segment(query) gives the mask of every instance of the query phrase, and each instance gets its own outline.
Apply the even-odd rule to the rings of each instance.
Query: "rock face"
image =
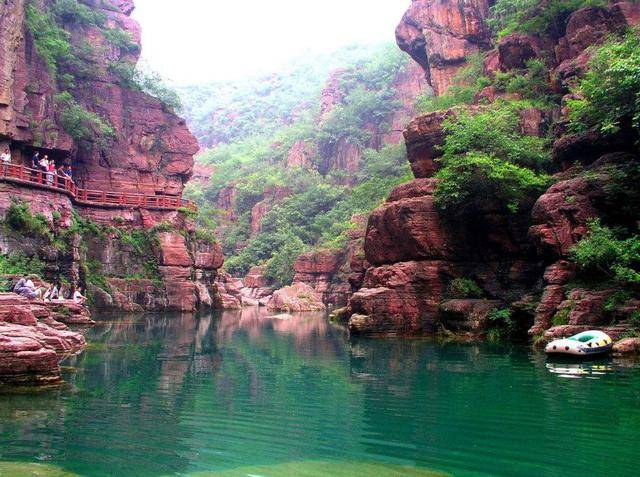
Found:
[[[354,226],[349,233],[347,245],[343,248],[335,250],[323,250],[305,253],[299,256],[294,264],[295,273],[294,283],[303,283],[312,287],[322,298],[323,303],[329,307],[340,307],[345,305],[352,293],[359,289],[362,283],[365,271],[368,265],[364,256],[363,245],[366,225],[364,216],[355,215],[351,220]]]
[[[287,158],[287,167],[289,168],[298,167],[308,169],[313,167],[314,160],[318,155],[318,151],[315,144],[300,140],[295,142],[289,151]]]
[[[80,334],[69,330],[66,325],[56,320],[64,316],[69,321],[85,321],[89,319],[87,310],[74,304],[47,304],[46,306],[34,305],[25,298],[11,293],[1,293],[0,298],[0,384],[20,385],[29,384],[51,384],[61,381],[59,361],[65,357],[82,352],[85,346],[85,338]]]
[[[198,149],[197,144],[183,120],[164,107],[160,101],[141,92],[121,86],[119,78],[109,68],[114,64],[136,64],[140,48],[140,30],[138,24],[128,16],[133,9],[133,2],[122,2],[114,6],[105,6],[100,2],[92,2],[90,8],[106,16],[107,21],[104,28],[73,23],[65,24],[72,45],[88,44],[93,50],[86,61],[91,63],[91,74],[80,83],[74,93],[75,98],[83,107],[109,121],[115,132],[106,145],[76,143],[59,123],[58,105],[54,99],[60,88],[35,50],[35,45],[25,24],[25,1],[13,0],[3,7],[3,13],[0,17],[0,36],[3,40],[0,49],[0,133],[13,144],[12,151],[15,158],[26,163],[31,147],[45,148],[53,159],[70,159],[75,167],[74,177],[81,186],[92,189],[112,191],[138,191],[148,193],[160,192],[179,195],[192,172],[194,155]],[[107,28],[124,30],[138,46],[122,50],[108,42],[104,32]],[[105,49],[106,54],[97,54],[98,49]],[[41,2],[44,8],[48,8],[47,2]]]
[[[482,49],[488,49],[490,42],[490,32],[484,21],[488,13],[490,2],[486,0],[414,0],[396,30],[396,39],[399,47],[410,55],[425,71],[429,83],[437,95],[444,93],[452,83],[456,72],[463,66],[470,55]]]
[[[293,312],[316,311],[322,311],[326,309],[321,297],[315,290],[308,285],[301,283],[296,283],[290,286],[280,289],[275,292],[268,306],[268,312]]]
[[[350,306],[355,318],[348,323],[352,333],[378,335],[383,334],[414,335],[434,332],[439,325],[444,322],[440,303],[450,297],[450,284],[455,277],[472,277],[491,299],[504,299],[513,294],[523,295],[535,285],[540,265],[533,255],[533,248],[527,244],[526,224],[511,222],[503,216],[489,214],[478,218],[477,223],[456,224],[443,222],[432,200],[436,184],[435,179],[416,179],[394,189],[384,205],[375,210],[369,219],[364,246],[367,261],[372,265],[367,269],[362,288],[352,296]],[[491,232],[496,229],[510,232],[497,236]],[[469,243],[469,236],[474,236],[474,244]]]
[[[403,133],[407,149],[407,153],[414,177],[419,178],[424,178],[431,177],[436,171],[437,167],[435,160],[443,154],[438,147],[444,146],[445,134],[443,128],[443,124],[446,119],[454,115],[453,111],[447,110],[442,112],[435,112],[417,117],[409,123]]]
[[[555,183],[539,198],[531,210],[509,217],[488,202],[482,211],[462,221],[439,213],[432,196],[438,181],[433,178],[445,139],[444,122],[456,114],[456,109],[425,114],[411,121],[404,132],[409,161],[416,179],[393,190],[386,202],[370,215],[363,249],[369,264],[362,286],[352,297],[347,308],[349,328],[353,334],[380,335],[419,335],[444,329],[482,334],[490,324],[488,318],[493,310],[510,309],[519,331],[530,328],[530,334],[541,334],[555,324],[565,322],[548,336],[628,320],[635,301],[629,300],[611,307],[612,289],[568,288],[577,268],[568,259],[571,250],[588,230],[588,222],[594,218],[633,229],[637,225],[638,195],[630,173],[637,161],[636,136],[625,131],[605,142],[598,133],[561,137],[554,146],[554,159],[560,170]],[[590,54],[585,48],[603,41],[609,34],[638,22],[640,7],[624,1],[605,8],[588,8],[576,11],[568,18],[566,29],[553,37],[513,34],[501,39],[493,51],[485,18],[492,2],[474,1],[414,0],[396,31],[398,44],[422,66],[435,93],[443,94],[452,83],[455,74],[475,51],[487,51],[484,65],[487,76],[523,67],[531,58],[557,58],[550,77],[561,79],[554,87],[564,92]],[[524,135],[543,136],[549,131],[550,115],[532,107],[520,111],[520,130]],[[480,296],[455,297],[453,282],[462,278],[476,283]],[[554,133],[562,136],[566,110],[557,108]],[[487,88],[477,95],[476,100],[493,101],[499,97],[496,88]],[[608,327],[612,333],[620,334],[624,327]],[[470,110],[479,110],[483,105],[474,105]]]
[[[0,147],[10,146],[14,164],[30,165],[30,156],[37,150],[60,163],[65,160],[73,165],[74,180],[79,187],[106,192],[124,192],[180,196],[193,171],[193,156],[198,150],[197,142],[181,119],[164,103],[127,84],[122,73],[135,66],[140,52],[140,27],[130,16],[134,8],[133,1],[102,2],[92,1],[80,2],[106,21],[99,25],[63,20],[56,20],[67,32],[71,47],[78,60],[76,66],[58,65],[57,76],[40,55],[26,21],[27,1],[13,0],[4,3],[0,16]],[[170,224],[176,233],[160,233],[154,254],[159,263],[159,276],[154,280],[133,278],[143,264],[131,262],[130,244],[122,243],[117,234],[112,234],[82,253],[77,245],[63,258],[46,244],[38,250],[35,241],[21,241],[8,234],[0,233],[0,252],[5,253],[23,252],[30,256],[37,255],[47,263],[47,273],[56,279],[61,273],[76,283],[83,278],[81,262],[95,263],[109,279],[109,290],[93,289],[102,307],[134,311],[144,309],[192,310],[213,301],[210,295],[215,293],[214,280],[223,259],[220,248],[196,239],[194,224],[180,211],[147,210],[138,208],[74,206],[65,194],[2,183],[0,187],[0,214],[4,214],[14,199],[28,203],[33,214],[43,214],[53,229],[64,229],[70,226],[73,211],[97,223],[130,231],[139,229],[150,230],[161,224]],[[112,134],[100,132],[98,127],[89,128],[92,132],[81,139],[72,137],[65,129],[61,113],[65,107],[59,99],[62,92],[71,96],[77,107],[97,116],[112,129]],[[73,68],[80,68],[84,73],[73,89],[66,86],[63,73],[74,72]],[[51,12],[51,1],[38,0],[29,4],[46,13]],[[113,42],[112,36],[130,37],[129,44],[124,46]],[[214,171],[201,169],[199,177],[203,181]]]

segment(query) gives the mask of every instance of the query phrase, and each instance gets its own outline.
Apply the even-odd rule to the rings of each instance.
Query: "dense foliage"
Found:
[[[541,172],[549,159],[549,141],[544,138],[524,135],[520,130],[518,113],[524,104],[508,102],[499,102],[489,107],[475,112],[462,111],[443,125],[447,133],[439,172],[437,176],[440,180],[435,195],[436,206],[452,215],[462,215],[488,209],[493,210],[502,207],[513,213],[548,186],[548,178]]]
[[[348,231],[353,228],[352,215],[367,214],[381,202],[393,187],[409,178],[409,169],[403,145],[375,147],[376,135],[389,131],[388,117],[399,107],[390,84],[408,61],[395,47],[375,49],[375,54],[365,61],[358,57],[349,67],[333,77],[343,99],[320,121],[319,88],[308,94],[296,112],[296,119],[289,124],[283,124],[281,111],[277,107],[270,115],[262,110],[265,98],[258,98],[254,113],[261,115],[262,121],[270,121],[259,134],[247,124],[238,129],[227,129],[225,133],[237,139],[204,151],[197,160],[216,168],[211,181],[204,187],[192,183],[188,189],[189,195],[203,205],[197,221],[216,227],[227,258],[225,268],[233,274],[243,275],[253,265],[265,264],[265,274],[280,286],[290,283],[293,277],[292,263],[301,252],[313,248],[340,248],[346,244]],[[348,143],[358,148],[362,153],[361,169],[351,177],[331,165],[339,144]],[[295,143],[305,143],[310,151],[308,167],[286,168],[288,154]],[[251,211],[256,204],[265,199],[272,200],[271,209],[262,220],[260,232],[250,236]],[[231,185],[233,192],[232,217],[210,206],[228,192]],[[269,199],[274,190],[284,191],[284,196],[276,200]],[[279,94],[270,90],[266,97],[270,101],[277,99]],[[283,80],[283,85],[292,79]]]
[[[178,90],[184,106],[184,113],[194,134],[198,139],[201,145],[210,147],[219,144],[229,144],[258,136],[267,136],[275,134],[284,126],[298,122],[306,111],[316,111],[319,105],[318,96],[330,72],[337,69],[350,67],[357,63],[363,68],[367,66],[367,61],[381,51],[389,53],[389,46],[366,46],[355,46],[344,48],[332,53],[299,58],[278,72],[255,78],[244,78],[231,81],[220,81],[207,84],[183,87]]]
[[[597,50],[590,64],[589,69],[574,92],[581,98],[570,101],[572,127],[575,132],[594,127],[606,134],[618,131],[623,123],[630,124],[636,131],[640,130],[640,31],[636,29],[627,33],[623,39],[612,38]]]
[[[591,277],[609,279],[624,287],[628,287],[640,292],[640,237],[637,233],[631,234],[624,230],[615,230],[602,225],[597,219],[590,223],[590,230],[586,237],[579,242],[572,251],[572,256],[584,274]]]

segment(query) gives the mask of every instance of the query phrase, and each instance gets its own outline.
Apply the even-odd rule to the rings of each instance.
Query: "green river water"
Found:
[[[322,315],[302,315],[290,320],[265,319],[256,310],[207,315],[170,315],[106,318],[86,334],[90,345],[84,354],[66,363],[64,386],[45,390],[0,390],[0,476],[153,476],[176,475],[205,476],[373,476],[637,476],[640,468],[640,366],[634,362],[609,360],[584,364],[548,362],[545,356],[522,346],[440,343],[430,340],[350,340],[343,328],[329,323]]]

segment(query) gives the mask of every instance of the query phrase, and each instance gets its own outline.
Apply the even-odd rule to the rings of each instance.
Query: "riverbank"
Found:
[[[22,296],[12,293],[0,293],[0,385],[47,385],[62,382],[61,371],[59,363],[67,357],[81,353],[86,348],[86,341],[82,333],[71,330],[68,326],[79,327],[93,326],[88,308],[68,300],[49,302],[30,301]]]

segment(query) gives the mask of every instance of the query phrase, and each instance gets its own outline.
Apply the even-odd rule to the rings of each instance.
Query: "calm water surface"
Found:
[[[103,321],[87,335],[91,345],[83,355],[66,364],[66,386],[43,391],[2,391],[0,395],[0,475],[160,476],[165,475],[242,476],[514,476],[637,476],[640,465],[640,366],[632,362],[605,361],[584,365],[553,363],[524,347],[439,343],[423,340],[349,340],[344,330],[313,314],[289,320],[264,319],[254,309],[239,313],[126,317]]]

